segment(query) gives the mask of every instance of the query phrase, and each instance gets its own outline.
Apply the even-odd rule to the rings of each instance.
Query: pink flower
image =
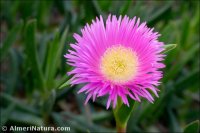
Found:
[[[71,79],[71,84],[85,84],[78,92],[79,93],[86,92],[84,93],[88,95],[85,102],[86,104],[91,97],[95,102],[96,97],[100,97],[108,95],[107,108],[108,109],[112,101],[113,103],[113,108],[116,106],[117,98],[121,98],[124,104],[129,105],[127,97],[129,97],[136,101],[141,101],[140,98],[141,96],[151,102],[155,101],[150,92],[152,92],[158,97],[157,91],[160,91],[156,88],[159,84],[159,81],[162,77],[162,71],[159,69],[166,66],[161,62],[165,55],[161,54],[164,49],[164,44],[157,40],[159,35],[157,32],[153,32],[153,29],[147,27],[145,22],[140,24],[140,19],[135,17],[132,19],[126,16],[117,18],[115,15],[109,15],[107,19],[105,25],[102,16],[100,16],[100,20],[97,18],[93,20],[91,25],[87,24],[81,31],[83,35],[74,34],[74,38],[78,41],[74,44],[69,44],[74,50],[68,50],[69,54],[65,55],[68,64],[75,68],[67,74],[74,76]]]

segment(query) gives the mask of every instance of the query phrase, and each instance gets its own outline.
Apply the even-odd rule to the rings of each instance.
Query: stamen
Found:
[[[108,48],[107,50],[106,50],[101,59],[100,68],[102,73],[107,80],[109,80],[114,83],[124,83],[129,81],[135,77],[137,71],[138,59],[135,52],[133,52],[131,48],[127,48],[123,46],[119,45]]]

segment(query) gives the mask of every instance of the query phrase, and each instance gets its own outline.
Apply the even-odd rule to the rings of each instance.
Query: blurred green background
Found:
[[[99,99],[84,106],[85,94],[76,94],[81,85],[72,87],[68,85],[61,89],[58,89],[60,85],[69,79],[66,74],[72,68],[65,63],[66,61],[63,56],[69,48],[69,43],[76,42],[73,38],[73,33],[80,33],[80,29],[87,23],[90,23],[97,16],[102,15],[105,19],[109,14],[122,15],[127,15],[131,18],[135,16],[140,17],[142,21],[146,21],[149,27],[154,27],[156,31],[163,35],[158,39],[166,44],[176,43],[177,47],[168,53],[165,62],[164,77],[161,82],[159,97],[155,99],[155,103],[152,104],[143,99],[141,103],[136,102],[133,113],[128,123],[127,132],[184,132],[197,132],[198,121],[200,118],[199,64],[200,42],[199,33],[200,17],[200,1],[188,1],[184,0],[172,1],[108,1],[104,0],[96,1],[81,0],[77,1],[49,0],[36,1],[14,0],[1,0],[0,23],[1,30],[0,35],[1,42],[0,47],[0,65],[1,69],[0,84],[0,96],[1,126],[9,126],[13,125],[22,126],[28,126],[32,125],[41,126],[69,126],[71,132],[108,132],[115,131],[115,122],[111,108],[107,111],[105,106],[107,97]],[[187,126],[190,122],[194,123]]]

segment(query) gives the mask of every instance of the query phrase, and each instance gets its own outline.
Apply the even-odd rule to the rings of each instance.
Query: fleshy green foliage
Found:
[[[194,121],[187,125],[184,129],[184,133],[191,133],[189,132],[198,133],[199,131],[199,120],[195,120],[197,121]]]
[[[70,1],[51,0],[47,1],[0,0],[1,11],[0,13],[1,23],[0,66],[1,66],[0,87],[1,94],[0,105],[1,119],[0,126],[4,125],[8,126],[13,125],[25,126],[34,125],[39,126],[43,125],[64,126],[71,126],[71,132],[108,132],[115,131],[114,113],[110,110],[106,110],[106,98],[100,98],[94,103],[90,102],[84,107],[85,94],[77,94],[77,90],[82,86],[70,86],[68,80],[71,78],[66,75],[72,68],[65,63],[66,61],[63,56],[69,48],[69,43],[74,43],[73,32],[80,33],[80,29],[88,22],[90,25],[92,19],[101,14],[105,19],[109,13],[120,15],[127,15],[130,17],[137,16],[141,18],[141,21],[147,21],[148,26],[153,28],[161,34],[159,40],[167,44],[173,44],[167,46],[167,50],[173,48],[174,44],[177,44],[175,49],[165,53],[167,55],[165,62],[164,77],[161,81],[159,98],[155,98],[154,105],[143,99],[141,103],[135,101],[132,113],[128,112],[126,106],[121,107],[121,111],[115,113],[123,112],[130,115],[128,123],[127,131],[132,132],[198,132],[200,114],[199,109],[200,100],[199,97],[199,51],[199,45],[200,5],[199,1],[134,1],[130,0],[124,1],[116,1],[96,0],[88,1],[84,0]],[[120,122],[127,121],[127,118],[120,114]]]
[[[176,47],[178,45],[176,44],[167,44],[163,47],[166,49],[162,52],[165,53],[166,53],[170,51]]]
[[[26,24],[25,28],[24,37],[25,46],[24,44],[24,51],[26,55],[26,57],[25,58],[29,59],[27,60],[26,60],[28,65],[33,73],[33,76],[35,81],[36,87],[41,88],[43,91],[45,88],[44,81],[44,77],[41,70],[41,66],[39,64],[39,59],[36,47],[36,20],[31,20]]]

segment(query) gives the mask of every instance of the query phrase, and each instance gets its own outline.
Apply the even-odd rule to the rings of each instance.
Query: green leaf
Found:
[[[48,19],[50,15],[49,11],[50,12],[49,8],[50,9],[51,8],[53,1],[39,1],[35,3],[36,5],[35,7],[37,8],[35,9],[38,22],[38,25],[40,29],[44,28],[44,25],[45,27],[48,23]]]
[[[117,127],[120,128],[126,128],[127,124],[128,121],[133,110],[134,104],[135,101],[129,98],[128,97],[129,105],[130,103],[129,107],[126,105],[122,103],[121,99],[118,99],[118,102],[116,108],[113,110],[116,122]]]
[[[198,69],[194,69],[194,70],[189,73],[189,74],[184,76],[178,80],[177,81],[176,83],[175,81],[175,87],[176,89],[177,87],[176,92],[180,92],[183,91],[188,88],[189,90],[190,86],[192,86],[199,83],[199,74],[200,70]]]
[[[10,64],[11,62],[9,73],[7,74],[6,72],[6,74],[4,78],[6,83],[6,90],[5,88],[6,93],[11,94],[13,94],[16,89],[15,89],[17,82],[19,72],[18,67],[19,63],[18,65],[19,61],[18,63],[17,53],[12,47],[10,51],[9,50],[10,56],[10,62],[11,60]],[[6,75],[7,75],[9,76],[7,77]]]
[[[92,0],[92,3],[94,7],[98,13],[99,15],[100,13],[103,17],[105,14],[101,8],[98,2],[100,1],[98,1]]]
[[[113,130],[111,129],[100,126],[93,123],[86,122],[88,121],[82,117],[76,115],[70,112],[62,112],[61,115],[62,118],[66,118],[64,117],[70,118],[66,121],[72,121],[70,122],[71,126],[73,126],[74,129],[80,129],[81,126],[82,130],[83,131],[85,132],[89,130],[92,132],[100,132],[98,131],[105,132],[113,132]]]
[[[45,73],[46,75],[48,88],[53,88],[51,87],[55,86],[54,79],[58,65],[61,59],[61,56],[62,52],[65,42],[68,30],[68,28],[66,28],[64,32],[60,38],[59,32],[56,33],[54,40],[53,40],[51,44],[50,42],[50,47],[48,53],[46,67],[46,71]]]
[[[19,24],[15,24],[17,25],[12,29],[8,35],[8,36],[3,43],[2,47],[0,49],[0,60],[4,59],[3,58],[8,52],[10,48],[14,43],[16,41],[17,37],[19,34],[23,26],[23,22],[22,20]]]
[[[13,111],[10,116],[9,120],[14,121],[18,123],[27,124],[29,125],[42,126],[44,125],[43,120],[37,116],[36,116],[32,114],[27,113],[18,111]]]
[[[178,72],[180,72],[186,63],[188,63],[188,60],[189,62],[192,57],[193,59],[196,52],[197,54],[199,47],[199,45],[195,45],[186,52],[182,53],[184,54],[184,58],[181,57],[183,57],[181,53],[179,62],[177,62],[171,66],[170,65],[170,70],[168,70],[168,71],[164,77],[163,82],[165,82],[169,79],[173,79],[174,77],[175,76],[176,76]]]
[[[93,122],[98,123],[105,121],[112,120],[113,116],[113,113],[110,111],[102,111],[100,112],[96,112],[91,114],[91,118]],[[77,118],[83,119],[83,118],[87,116],[82,115]]]
[[[195,120],[197,121],[194,121],[187,125],[184,129],[184,133],[198,133],[199,131],[199,120]]]
[[[157,9],[154,11],[153,12],[150,16],[149,14],[148,25],[152,25],[155,24],[160,20],[165,19],[162,17],[167,17],[168,14],[170,9],[173,4],[173,1],[168,1],[170,2],[166,2],[163,6],[158,9]]]
[[[139,117],[137,121],[148,120],[148,123],[152,123],[155,120],[163,113],[163,109],[167,106],[170,106],[168,105],[170,101],[169,99],[173,99],[170,97],[176,93],[180,93],[184,91],[186,89],[190,89],[189,85],[190,86],[198,83],[198,78],[199,70],[196,69],[196,70],[191,71],[190,73],[182,78],[176,82],[168,81],[167,85],[166,83],[165,86],[165,91],[160,95],[159,99],[156,100],[153,105],[148,103],[145,105],[147,106],[143,105],[143,107],[144,109],[140,112]],[[173,102],[175,102],[174,100]],[[158,109],[159,107],[159,111]],[[155,115],[152,115],[153,114]]]
[[[67,87],[69,84],[70,86],[70,80],[68,80],[66,81],[57,88],[60,89]]]
[[[75,124],[78,126],[76,127],[80,127],[78,128],[81,129],[83,132],[84,128],[84,127],[80,125],[77,125],[77,124],[77,123],[72,122],[71,120],[66,120],[63,118],[64,117],[57,113],[52,113],[52,117],[55,124],[60,127],[67,127],[65,126],[70,127],[70,132],[75,132],[75,129],[73,128]]]
[[[51,80],[52,80],[53,74],[54,73],[56,72],[53,72],[55,68],[55,66],[58,64],[55,64],[56,60],[55,62],[56,58],[55,60],[55,55],[58,50],[59,42],[59,34],[58,30],[55,34],[55,36],[53,40],[49,45],[50,45],[49,48],[47,57],[46,62],[47,60],[45,70],[45,76],[47,80],[46,82],[47,82],[46,84],[51,87],[52,87],[53,84]]]
[[[1,116],[0,114],[1,118],[0,127],[4,126],[9,119],[10,115],[14,109],[15,107],[15,103],[13,103],[9,105],[6,109],[2,109],[1,112]]]
[[[131,0],[126,0],[124,5],[120,8],[120,14],[125,15],[127,12],[133,1]]]
[[[176,47],[178,45],[176,44],[167,44],[169,45],[164,45],[165,50],[161,53],[166,53],[170,51]]]
[[[96,2],[98,6],[101,10],[102,11],[108,12],[109,10],[109,8],[113,7],[110,5],[112,5],[114,1],[98,1],[92,0],[95,2]],[[100,12],[99,12],[100,14],[102,13]]]
[[[183,22],[180,24],[184,25],[180,27],[182,27],[182,31],[180,40],[180,44],[184,46],[186,44],[188,44],[188,38],[191,30],[190,29],[190,23],[191,25],[190,21],[192,21],[186,17],[188,16],[184,16]]]
[[[4,93],[1,93],[0,96],[3,101],[7,104],[12,104],[12,103],[16,105],[16,109],[17,107],[18,109],[23,111],[26,112],[36,115],[39,115],[39,110],[36,109],[29,105],[25,103],[19,99],[13,97]]]
[[[47,95],[47,99],[45,99],[45,100],[42,107],[42,112],[44,116],[48,116],[51,112],[53,108],[56,98],[56,91],[55,90],[51,90],[51,91],[50,95]]]
[[[25,52],[27,57],[26,60],[29,64],[29,66],[31,69],[33,73],[34,77],[33,81],[34,79],[36,82],[37,87],[38,87],[44,91],[45,90],[44,77],[41,70],[41,66],[39,65],[38,54],[36,48],[36,37],[35,39],[36,33],[36,20],[34,19],[29,21],[28,21],[25,27],[24,39],[25,41]]]
[[[179,122],[178,122],[177,118],[172,110],[173,109],[169,107],[167,110],[167,112],[169,116],[169,117],[170,131],[173,132],[182,132],[180,126]]]

